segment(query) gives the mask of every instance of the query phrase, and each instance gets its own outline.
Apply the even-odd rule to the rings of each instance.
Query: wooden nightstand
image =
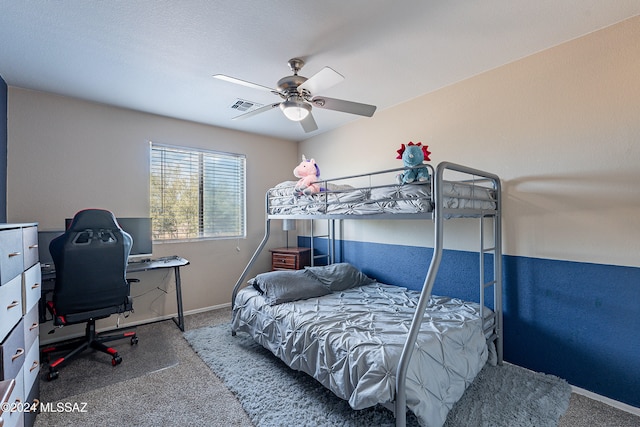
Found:
[[[302,247],[292,247],[288,248],[283,248],[271,249],[272,255],[272,270],[298,270],[306,266],[310,265],[311,249]]]

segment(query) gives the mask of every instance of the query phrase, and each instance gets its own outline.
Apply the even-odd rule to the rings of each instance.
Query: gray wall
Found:
[[[6,222],[6,206],[7,172],[7,110],[8,96],[7,85],[0,75],[0,222]]]

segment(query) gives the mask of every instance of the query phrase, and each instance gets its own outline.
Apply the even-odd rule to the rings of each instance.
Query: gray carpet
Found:
[[[395,422],[391,412],[381,407],[355,411],[350,408],[347,402],[338,398],[306,374],[292,370],[245,334],[240,333],[235,337],[231,337],[229,324],[225,324],[186,331],[184,336],[201,358],[237,397],[255,425],[259,427],[294,425],[299,426],[392,426]],[[559,419],[568,408],[571,389],[566,382],[556,377],[533,372],[511,365],[506,364],[500,367],[486,366],[458,403],[452,409],[445,425],[449,427],[474,426],[508,427],[527,426],[557,426]],[[417,426],[416,418],[411,415],[407,418],[407,426]]]
[[[140,342],[135,349],[135,357],[141,365],[145,365],[157,359],[159,354],[170,354],[179,362],[164,369],[155,370],[102,387],[89,384],[98,380],[98,375],[91,370],[87,371],[73,383],[67,383],[69,396],[60,401],[67,403],[86,405],[86,412],[76,411],[53,411],[40,413],[36,418],[35,427],[85,427],[108,426],[141,427],[176,426],[201,427],[251,427],[251,422],[234,396],[195,353],[183,338],[182,333],[171,320],[142,326],[137,329],[161,329],[162,342],[155,346],[147,333],[145,340],[140,335]],[[212,324],[228,323],[231,312],[220,310],[198,315],[186,316],[187,329]],[[133,365],[134,355],[129,355],[114,371]],[[47,403],[53,402],[48,395],[41,393],[41,401]],[[60,378],[50,384],[55,383],[64,377],[62,370]],[[90,391],[80,392],[83,388]]]
[[[111,363],[111,356],[94,350],[86,350],[82,353],[68,365],[59,369],[59,377],[52,381],[46,381],[46,376],[48,372],[48,365],[46,360],[42,360],[40,394],[48,401],[59,401],[74,395],[86,392],[120,382],[175,365],[179,363],[170,340],[175,339],[168,333],[170,325],[160,324],[156,326],[151,324],[138,326],[135,330],[139,340],[139,344],[131,346],[130,339],[124,339],[111,342],[107,344],[116,349],[123,360],[121,364],[115,367]],[[52,361],[66,353],[62,352],[51,356]],[[88,373],[91,377],[92,381],[84,381]],[[137,352],[143,352],[146,357],[138,357]]]

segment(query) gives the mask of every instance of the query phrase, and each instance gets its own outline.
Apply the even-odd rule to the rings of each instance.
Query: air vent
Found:
[[[256,109],[263,106],[263,105],[252,101],[249,101],[241,99],[237,99],[237,101],[229,108],[242,112],[247,112],[247,111]]]

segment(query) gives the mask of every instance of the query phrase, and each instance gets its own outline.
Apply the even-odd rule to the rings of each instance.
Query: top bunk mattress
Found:
[[[364,215],[387,214],[427,214],[433,212],[432,187],[429,181],[401,185],[395,184],[363,187],[359,188],[350,186],[327,183],[320,193],[305,195],[294,190],[296,181],[285,181],[270,189],[267,196],[269,215]],[[445,181],[442,186],[444,207],[455,209],[492,210],[496,208],[495,192],[491,188],[460,182],[451,182]]]

